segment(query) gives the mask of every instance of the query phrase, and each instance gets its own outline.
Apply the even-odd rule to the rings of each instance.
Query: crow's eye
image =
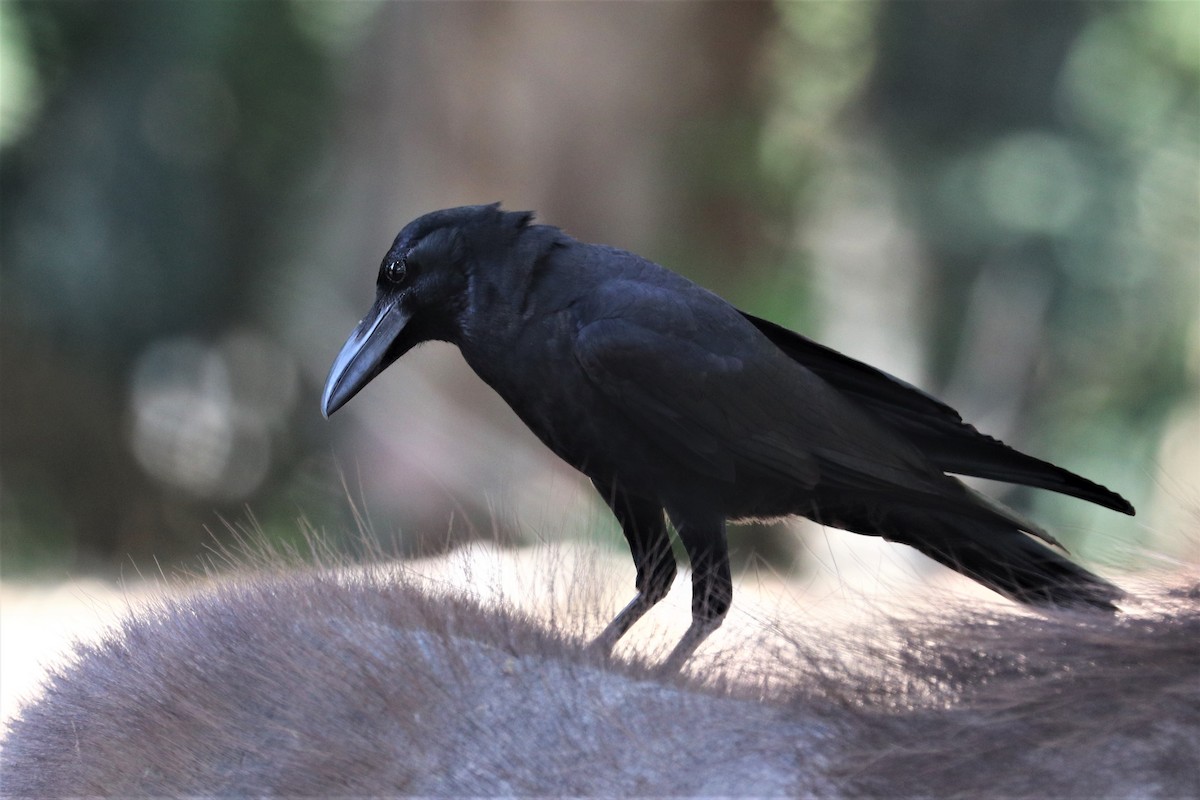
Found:
[[[385,277],[389,282],[397,284],[402,283],[406,276],[407,268],[404,259],[392,260],[388,261],[384,268],[384,273]]]

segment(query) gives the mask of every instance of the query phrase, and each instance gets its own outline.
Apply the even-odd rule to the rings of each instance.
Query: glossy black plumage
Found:
[[[947,471],[1060,491],[1129,514],[1134,510],[1120,495],[1047,462],[1023,454],[965,424],[954,410],[916,388],[774,324],[747,315],[683,277],[628,252],[579,242],[553,227],[531,224],[531,214],[502,211],[493,205],[448,209],[423,216],[403,228],[381,265],[375,304],[338,355],[325,388],[321,409],[330,415],[394,360],[420,342],[438,338],[458,345],[467,361],[550,449],[590,477],[622,525],[638,569],[637,596],[597,641],[606,650],[665,593],[676,573],[663,512],[671,519],[693,565],[693,625],[671,659],[679,664],[723,618],[731,599],[725,520],[800,514],[824,523],[906,544],[1014,599],[1027,603],[1111,608],[1120,591],[1027,535],[1053,540],[1043,529],[967,488]]]

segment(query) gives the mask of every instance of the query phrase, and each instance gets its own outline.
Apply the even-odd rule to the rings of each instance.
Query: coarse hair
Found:
[[[819,619],[799,629],[772,623],[760,642],[696,658],[682,675],[664,674],[646,653],[607,659],[587,650],[587,629],[601,625],[600,612],[535,618],[516,603],[471,589],[472,581],[435,581],[379,554],[356,562],[324,551],[304,565],[269,549],[235,555],[237,566],[188,591],[173,589],[97,643],[78,645],[71,663],[52,672],[41,698],[23,708],[3,742],[5,796],[286,795],[708,795],[894,797],[1200,797],[1200,576],[1185,568],[1140,580],[1120,616],[967,604],[928,594],[866,624],[824,630]],[[586,559],[576,565],[551,564],[536,577],[566,582],[573,611],[590,603]]]

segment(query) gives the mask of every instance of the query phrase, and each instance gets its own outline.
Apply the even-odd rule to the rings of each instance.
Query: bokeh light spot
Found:
[[[1105,16],[1090,24],[1072,47],[1059,86],[1062,99],[1070,113],[1097,133],[1116,139],[1153,136],[1170,115],[1178,93],[1178,85],[1173,75],[1154,60],[1139,52],[1139,42],[1128,28],[1117,19]]]
[[[233,449],[232,400],[227,369],[219,357],[195,339],[181,338],[151,345],[138,360],[132,382],[133,429],[132,446],[139,463],[154,477],[201,495],[210,494],[220,483]]]
[[[27,35],[25,28],[12,3],[0,3],[0,147],[19,137],[35,114],[40,100],[38,80],[31,61]]]
[[[157,479],[200,496],[225,499],[246,497],[261,485],[271,467],[271,429],[284,427],[298,393],[298,369],[291,358],[266,338],[246,329],[226,335],[216,347],[188,337],[171,339],[151,345],[137,361],[131,382],[132,449],[143,468]]]
[[[1093,192],[1091,175],[1077,152],[1077,147],[1066,139],[1041,132],[1025,132],[1003,138],[986,153],[983,160],[982,189],[984,202],[990,215],[1005,228],[1024,233],[1062,233],[1076,222],[1088,206]]]

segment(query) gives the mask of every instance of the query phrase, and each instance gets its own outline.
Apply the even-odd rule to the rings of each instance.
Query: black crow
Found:
[[[725,521],[802,515],[823,524],[906,544],[1016,601],[1045,606],[1082,606],[1112,611],[1121,591],[1033,539],[1058,544],[1046,531],[946,474],[955,473],[1046,488],[1133,515],[1131,503],[1104,487],[980,433],[947,405],[898,379],[734,307],[721,298],[657,264],[620,249],[578,242],[555,227],[531,224],[532,212],[505,212],[496,204],[432,211],[405,226],[381,262],[374,304],[337,355],[324,388],[322,413],[334,412],[391,363],[419,343],[438,339],[458,345],[466,361],[552,451],[589,477],[622,526],[637,568],[636,595],[599,637],[595,645],[606,652],[666,592],[677,574],[666,521],[671,519],[693,569],[693,623],[667,662],[678,667],[721,622],[730,606],[732,592]]]

